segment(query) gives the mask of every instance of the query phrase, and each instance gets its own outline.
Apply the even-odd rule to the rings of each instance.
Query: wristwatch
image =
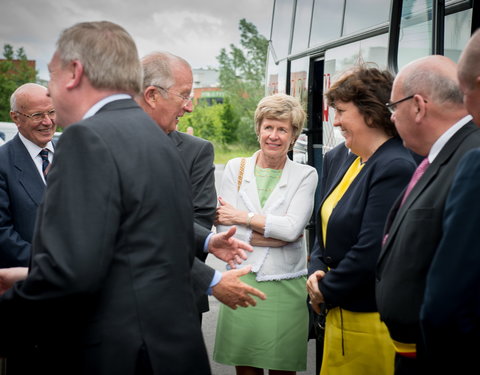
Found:
[[[250,228],[251,222],[252,219],[255,214],[256,213],[250,212],[247,215],[247,224],[246,224],[248,228]]]

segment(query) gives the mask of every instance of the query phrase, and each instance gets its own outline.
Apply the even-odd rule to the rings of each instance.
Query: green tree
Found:
[[[219,74],[220,84],[226,95],[228,101],[232,108],[232,114],[236,121],[231,123],[237,124],[236,134],[228,139],[233,139],[237,138],[241,143],[247,146],[256,145],[257,142],[253,122],[253,117],[256,106],[258,102],[265,94],[265,69],[268,45],[268,40],[263,36],[259,34],[256,26],[242,18],[239,24],[239,28],[241,33],[240,48],[231,43],[228,52],[224,47],[217,58],[219,65]],[[232,129],[225,129],[225,133],[231,131],[235,131]]]
[[[29,65],[28,66],[27,57],[23,48],[19,47],[15,53],[12,45],[4,44],[3,53],[4,60],[0,61],[0,121],[10,121],[10,96],[17,87],[25,83],[32,82],[36,82],[37,76],[37,71]]]

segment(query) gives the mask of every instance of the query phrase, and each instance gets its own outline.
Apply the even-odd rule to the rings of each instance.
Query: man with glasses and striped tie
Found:
[[[39,84],[27,83],[17,88],[11,96],[10,102],[11,106],[10,116],[12,120],[18,127],[18,132],[15,137],[0,148],[0,268],[15,267],[27,267],[29,263],[32,239],[37,210],[45,190],[47,173],[53,157],[54,148],[51,141],[56,129],[56,114],[51,98],[47,96],[47,89]],[[29,366],[22,356],[12,356],[7,359],[8,375],[27,373]]]
[[[51,98],[47,96],[47,89],[39,84],[27,83],[17,88],[11,96],[11,109],[10,114],[12,121],[18,126],[18,134],[0,149],[0,268],[19,266],[28,266],[32,236],[37,208],[42,198],[46,183],[46,175],[53,156],[54,149],[51,141],[56,129],[55,112]]]

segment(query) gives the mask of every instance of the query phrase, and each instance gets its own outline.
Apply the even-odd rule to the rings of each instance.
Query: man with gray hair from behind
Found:
[[[57,113],[58,124],[66,129],[59,141],[48,177],[48,183],[36,222],[29,273],[25,280],[17,282],[0,299],[0,354],[8,353],[15,344],[35,347],[36,373],[55,375],[119,374],[130,375],[174,374],[210,374],[210,367],[193,297],[190,270],[194,258],[191,190],[188,176],[180,166],[182,162],[175,146],[133,99],[142,89],[142,69],[135,42],[124,28],[108,21],[79,23],[62,32],[49,65],[50,78],[48,90]]]
[[[421,322],[428,363],[435,374],[454,374],[480,373],[480,365],[478,359],[478,352],[480,340],[480,199],[480,148],[467,152],[459,163],[445,207],[445,214],[443,220],[443,236],[433,259],[427,278],[425,295],[421,312]],[[473,121],[480,127],[480,30],[477,30],[470,39],[460,58],[458,65],[458,77],[467,110],[473,117]]]

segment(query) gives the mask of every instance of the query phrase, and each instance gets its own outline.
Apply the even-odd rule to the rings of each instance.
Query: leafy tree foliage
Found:
[[[36,82],[37,72],[35,69],[28,65],[27,60],[28,60],[23,47],[18,48],[16,53],[11,45],[5,43],[3,53],[4,60],[0,61],[0,121],[10,121],[10,96],[17,87],[25,83],[32,82]]]
[[[263,36],[259,34],[256,26],[242,18],[239,24],[239,28],[241,33],[240,48],[231,43],[228,52],[224,47],[217,58],[219,64],[220,80],[220,84],[226,95],[228,102],[232,109],[232,116],[237,119],[231,124],[237,124],[237,129],[225,129],[225,132],[232,131],[236,131],[236,135],[229,136],[226,140],[232,141],[236,139],[240,142],[246,145],[256,145],[257,141],[253,125],[253,118],[255,109],[258,102],[265,94],[265,70],[268,44],[268,40]]]

